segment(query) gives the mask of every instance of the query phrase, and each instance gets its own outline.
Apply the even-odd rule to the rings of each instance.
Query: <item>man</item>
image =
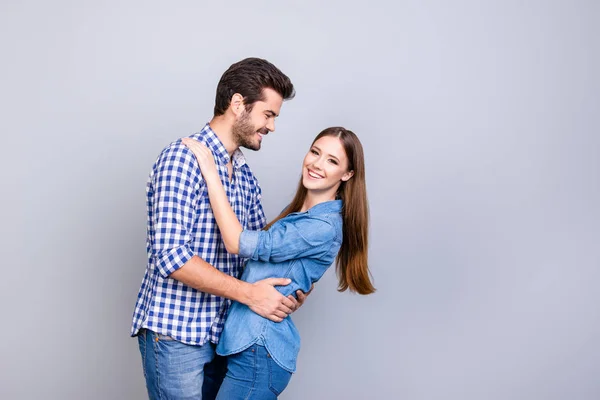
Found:
[[[275,289],[274,285],[288,285],[289,279],[271,278],[251,284],[238,280],[245,262],[242,258],[227,253],[211,211],[205,184],[193,153],[178,140],[172,143],[163,150],[153,167],[147,185],[147,242],[148,264],[135,307],[131,334],[138,337],[148,392],[151,399],[214,399],[225,371],[224,360],[214,354],[231,299],[246,304],[256,313],[277,322],[281,321],[304,301],[305,295],[300,292],[297,300],[292,296],[286,298]],[[275,119],[279,114],[283,101],[294,98],[294,88],[288,77],[266,60],[249,58],[232,65],[223,75],[218,84],[213,118],[200,132],[189,136],[206,144],[212,151],[232,207],[245,229],[260,230],[266,223],[261,203],[261,190],[239,147],[259,150],[264,137],[275,130]]]

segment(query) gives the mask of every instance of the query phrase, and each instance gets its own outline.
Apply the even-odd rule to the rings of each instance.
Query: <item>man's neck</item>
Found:
[[[233,139],[231,128],[234,122],[229,120],[225,115],[221,116],[215,116],[209,123],[210,126],[224,146],[230,157],[231,158],[233,154],[239,147]]]

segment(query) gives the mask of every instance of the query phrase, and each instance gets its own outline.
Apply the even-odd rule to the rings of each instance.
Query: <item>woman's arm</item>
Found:
[[[188,147],[195,155],[199,163],[200,169],[207,186],[211,207],[228,253],[235,254],[239,254],[239,241],[240,235],[243,229],[240,223],[231,207],[218,173],[212,153],[205,145],[196,140],[188,138],[183,138],[182,143]]]
[[[329,254],[329,250],[333,244],[336,233],[334,226],[324,220],[309,218],[291,222],[281,221],[266,231],[258,231],[244,230],[238,220],[230,205],[217,170],[212,153],[205,145],[194,139],[185,138],[181,141],[190,149],[197,158],[202,174],[207,186],[211,207],[228,253],[239,254],[243,257],[268,262],[279,262],[307,257],[323,259],[322,261],[331,263],[336,254]]]

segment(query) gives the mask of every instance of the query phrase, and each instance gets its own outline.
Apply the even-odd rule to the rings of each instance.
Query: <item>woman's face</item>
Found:
[[[302,180],[304,187],[310,190],[326,193],[331,191],[332,196],[334,196],[341,182],[346,181],[353,175],[353,171],[348,171],[348,159],[340,139],[334,136],[323,136],[313,144],[304,159],[303,164]]]

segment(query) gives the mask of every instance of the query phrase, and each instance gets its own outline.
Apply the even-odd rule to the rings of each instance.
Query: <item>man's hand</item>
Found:
[[[300,308],[304,303],[309,294],[311,293],[314,288],[314,284],[313,283],[309,291],[305,293],[300,290],[296,290],[296,297],[292,296],[294,295],[289,295],[288,298],[289,299],[294,303],[292,308],[292,312],[294,312]]]
[[[275,289],[274,286],[284,286],[289,284],[292,280],[283,278],[269,278],[257,282],[251,285],[250,299],[247,304],[252,311],[266,318],[275,322],[280,322],[293,312],[294,302],[284,296]]]

